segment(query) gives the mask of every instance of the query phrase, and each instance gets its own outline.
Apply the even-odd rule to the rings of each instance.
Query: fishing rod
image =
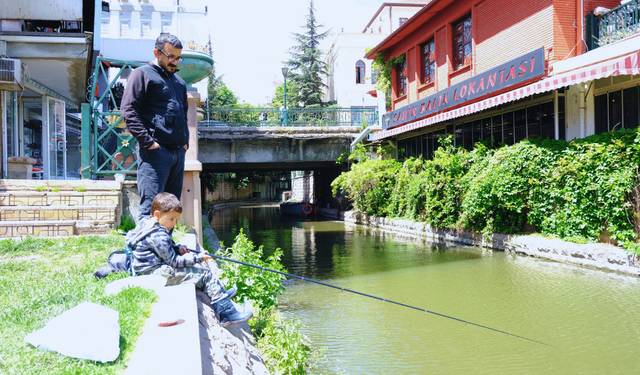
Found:
[[[213,254],[205,251],[206,254],[214,258],[247,266],[274,273],[283,275],[287,277],[296,278],[305,281],[315,283],[321,285],[367,297],[382,301],[384,303],[386,302],[413,309],[445,318],[475,326],[511,336],[539,344],[555,348],[558,348],[556,346],[536,340],[497,329],[450,316],[398,302],[379,297],[356,291],[333,285],[319,281],[292,274],[270,269],[260,266]],[[189,249],[189,251],[200,253],[201,251]]]

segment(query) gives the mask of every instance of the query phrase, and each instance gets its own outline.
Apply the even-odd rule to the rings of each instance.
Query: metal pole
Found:
[[[284,116],[283,122],[284,126],[288,126],[288,120],[287,101],[287,84],[286,75],[284,78],[284,105],[283,118]]]
[[[81,105],[82,120],[81,125],[81,173],[82,179],[90,179],[91,177],[90,162],[91,164],[91,113],[92,115],[91,104],[85,103]]]

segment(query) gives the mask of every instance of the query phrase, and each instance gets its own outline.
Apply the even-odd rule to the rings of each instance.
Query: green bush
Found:
[[[118,231],[128,232],[128,231],[133,229],[137,226],[136,225],[135,221],[129,216],[121,215],[121,219],[120,224],[117,228]]]
[[[252,319],[251,324],[252,330],[257,337],[258,347],[270,372],[276,374],[303,374],[312,373],[313,367],[313,363],[320,357],[320,352],[314,352],[310,347],[311,341],[299,331],[300,322],[292,319],[284,320],[276,308],[268,308],[270,309],[261,311],[257,319]]]
[[[533,229],[543,234],[577,242],[594,242],[608,236],[629,251],[640,254],[638,242],[640,231],[640,183],[638,176],[640,161],[640,131],[624,129],[569,142],[537,139],[525,140],[513,145],[490,150],[485,143],[479,143],[472,152],[453,147],[451,137],[439,139],[442,146],[436,151],[433,159],[410,158],[402,162],[393,160],[374,160],[363,158],[364,152],[359,151],[360,162],[352,165],[351,170],[340,175],[332,184],[334,193],[341,189],[351,199],[355,209],[369,215],[422,221],[439,228],[460,228],[488,234],[497,233],[514,234]]]
[[[235,285],[238,291],[236,298],[241,302],[248,298],[254,302],[256,313],[254,318],[249,322],[253,332],[257,339],[259,349],[266,365],[271,373],[280,374],[304,374],[313,369],[312,363],[319,354],[313,351],[310,346],[310,340],[299,332],[299,322],[294,319],[284,320],[277,309],[277,298],[284,290],[282,283],[284,275],[261,270],[256,268],[227,261],[223,261],[221,279],[225,285]],[[285,272],[284,268],[280,262],[282,251],[278,248],[266,260],[262,262],[263,250],[262,245],[256,250],[253,243],[249,240],[241,229],[232,248],[226,250],[222,255],[229,258],[278,271]]]
[[[397,178],[401,171],[402,165],[394,160],[367,160],[353,165],[350,172],[341,174],[332,184],[333,192],[335,195],[339,189],[346,191],[348,196],[353,202],[354,206],[366,214],[376,216],[387,216],[388,204],[397,185]]]
[[[234,285],[237,289],[236,300],[241,301],[248,299],[252,301],[261,309],[267,309],[271,307],[277,307],[277,298],[284,290],[281,280],[285,278],[283,275],[266,271],[232,262],[223,261],[221,279],[225,285]],[[283,252],[278,248],[264,261],[262,260],[263,252],[262,245],[256,250],[254,245],[245,235],[242,228],[231,249],[226,249],[221,255],[235,260],[282,272],[286,272],[280,261]]]
[[[537,194],[541,194],[545,197],[538,197],[538,201],[548,199],[545,193],[549,187],[548,177],[552,170],[557,157],[554,151],[557,147],[542,146],[525,139],[513,146],[485,151],[480,147],[477,153],[482,154],[470,169],[464,179],[466,189],[462,203],[462,214],[459,223],[461,227],[471,230],[486,233],[519,233],[523,231],[526,223],[530,205],[535,199]]]

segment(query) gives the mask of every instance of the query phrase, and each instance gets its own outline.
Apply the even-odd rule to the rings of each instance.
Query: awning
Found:
[[[430,125],[479,112],[506,103],[514,101],[530,96],[597,79],[620,75],[635,75],[640,74],[640,51],[631,54],[613,59],[596,65],[582,68],[569,72],[549,77],[528,85],[455,109],[447,111],[395,128],[375,133],[373,137],[376,141],[406,132],[425,127]]]

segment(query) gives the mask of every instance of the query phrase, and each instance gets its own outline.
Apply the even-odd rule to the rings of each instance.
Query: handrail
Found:
[[[369,107],[350,107],[346,108],[340,107],[314,108],[291,108],[286,110],[272,107],[258,108],[240,108],[217,107],[213,108],[204,108],[204,119],[199,122],[198,126],[248,126],[252,127],[265,126],[349,126],[364,127],[377,122],[377,109]]]
[[[640,17],[639,0],[634,0],[618,6],[596,16],[593,12],[586,17],[587,34],[586,37],[587,48],[590,50],[603,46],[636,34],[640,33]]]

